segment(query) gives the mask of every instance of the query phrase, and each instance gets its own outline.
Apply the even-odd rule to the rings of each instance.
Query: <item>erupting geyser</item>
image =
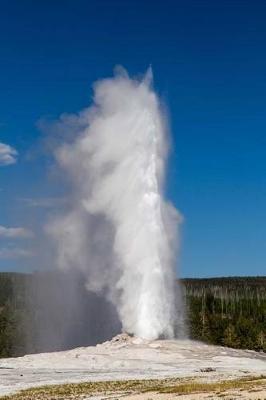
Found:
[[[59,268],[79,268],[86,272],[88,290],[103,294],[114,303],[118,311],[124,331],[146,339],[171,338],[176,334],[177,318],[175,293],[176,289],[175,271],[179,215],[173,206],[163,199],[163,184],[168,145],[166,120],[159,101],[152,87],[152,74],[150,69],[143,80],[134,80],[129,78],[125,71],[120,69],[114,78],[102,80],[95,84],[94,105],[75,116],[63,116],[60,123],[62,128],[73,132],[72,138],[59,146],[55,152],[56,158],[60,166],[71,179],[72,185],[71,209],[64,215],[59,217],[51,222],[48,229],[57,246]]]

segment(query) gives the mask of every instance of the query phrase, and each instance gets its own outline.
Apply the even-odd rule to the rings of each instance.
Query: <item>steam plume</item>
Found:
[[[160,337],[172,338],[175,334],[176,319],[175,300],[175,270],[177,235],[179,215],[172,205],[163,199],[163,188],[165,165],[168,149],[166,123],[158,98],[152,88],[152,74],[150,69],[142,80],[131,80],[123,69],[112,78],[99,81],[94,85],[94,105],[75,116],[63,116],[59,124],[67,133],[71,127],[75,138],[60,145],[55,152],[57,162],[71,181],[73,195],[69,212],[53,220],[48,227],[48,231],[56,244],[58,265],[61,269],[78,268],[86,272],[88,290],[103,294],[116,305],[124,331],[144,338],[153,339]]]

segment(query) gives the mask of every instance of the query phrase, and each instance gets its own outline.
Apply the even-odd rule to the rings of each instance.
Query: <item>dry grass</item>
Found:
[[[170,386],[158,387],[157,390],[160,393],[164,393],[187,394],[195,393],[216,392],[221,393],[230,390],[241,389],[246,390],[263,385],[266,385],[266,377],[263,376],[259,377],[241,378],[243,379],[224,381],[211,383],[197,382],[186,383],[177,385]]]
[[[80,400],[86,397],[99,394],[102,395],[110,395],[114,394],[121,395],[137,393],[145,393],[149,392],[171,394],[179,395],[183,394],[206,393],[216,393],[216,396],[222,397],[224,392],[231,390],[255,390],[266,387],[266,376],[248,377],[236,380],[207,383],[195,382],[182,379],[144,380],[112,381],[94,382],[46,386],[24,390],[16,394],[1,397],[1,400]]]

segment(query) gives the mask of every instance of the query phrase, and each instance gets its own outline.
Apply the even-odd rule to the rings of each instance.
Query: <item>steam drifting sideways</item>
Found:
[[[163,198],[163,188],[166,158],[168,153],[168,136],[166,120],[158,98],[152,87],[152,73],[150,69],[142,80],[130,79],[125,71],[120,69],[114,77],[96,82],[94,86],[94,104],[77,115],[63,116],[58,123],[61,130],[67,132],[72,131],[72,138],[64,141],[55,149],[55,159],[71,182],[71,206],[68,212],[52,220],[47,226],[47,230],[55,245],[57,254],[57,263],[60,269],[78,268],[84,272],[87,279],[87,289],[96,293],[101,293],[116,306],[124,331],[146,339],[169,338],[176,336],[177,318],[176,303],[176,282],[175,273],[179,217],[177,210]]]

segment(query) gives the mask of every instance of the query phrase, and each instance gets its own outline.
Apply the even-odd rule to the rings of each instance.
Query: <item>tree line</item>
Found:
[[[193,340],[200,340],[212,344],[266,352],[266,277],[235,277],[233,278],[186,279],[181,280],[186,310],[186,318],[189,335]],[[17,356],[32,352],[47,350],[37,345],[37,332],[43,312],[35,302],[32,289],[38,280],[48,278],[37,274],[0,273],[0,357],[6,357]]]
[[[193,279],[185,279],[183,282],[187,307],[187,316],[190,333],[191,338],[204,341],[208,343],[236,348],[249,349],[266,352],[266,277],[235,277],[233,278]]]

